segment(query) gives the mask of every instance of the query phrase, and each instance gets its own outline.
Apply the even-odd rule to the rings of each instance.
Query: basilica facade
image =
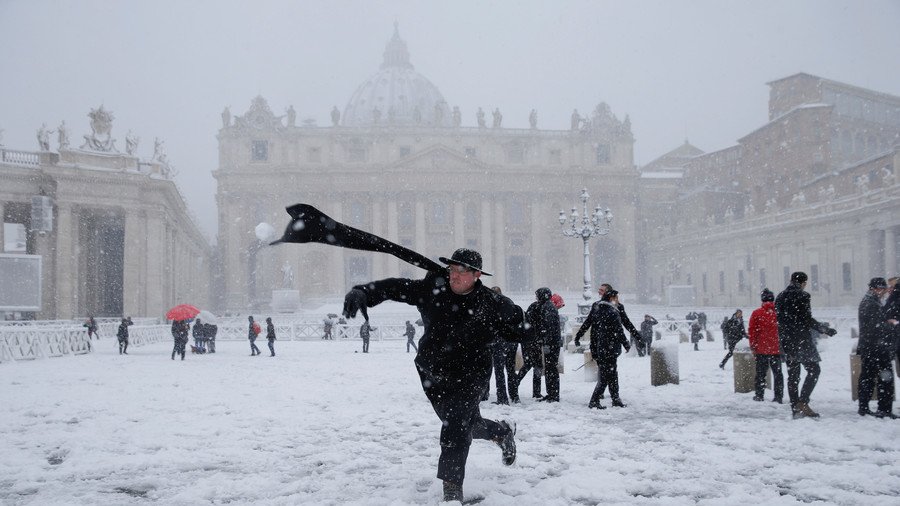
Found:
[[[336,220],[380,236],[436,259],[464,246],[480,251],[491,277],[483,280],[510,293],[527,294],[540,286],[579,292],[583,283],[582,241],[564,237],[560,230],[560,210],[570,219],[573,206],[582,212],[579,196],[583,187],[590,193],[589,212],[596,205],[613,210],[610,234],[591,243],[594,286],[600,278],[629,293],[636,289],[635,235],[637,215],[636,196],[639,173],[633,163],[633,139],[629,118],[619,120],[603,102],[584,118],[575,110],[569,129],[551,130],[537,128],[537,113],[531,110],[528,127],[506,127],[501,110],[466,111],[475,122],[468,124],[458,107],[451,107],[437,87],[414,69],[406,45],[396,30],[386,47],[381,67],[358,87],[343,109],[333,108],[330,127],[308,122],[298,125],[293,107],[276,116],[263,97],[256,97],[244,113],[233,117],[226,108],[219,133],[219,166],[216,171],[223,305],[231,309],[268,307],[274,289],[282,289],[285,264],[294,274],[303,299],[341,296],[353,284],[389,276],[420,277],[424,272],[387,255],[308,244],[271,247],[254,232],[260,222],[272,223],[279,230],[289,222],[284,207],[299,202],[314,205]]]
[[[769,122],[741,137],[735,145],[706,153],[688,143],[642,167],[642,212],[639,228],[648,248],[642,248],[640,287],[645,298],[664,301],[668,285],[693,286],[697,304],[739,307],[755,307],[760,290],[766,286],[776,292],[786,287],[791,271],[805,271],[809,276],[808,289],[816,305],[856,306],[871,277],[898,275],[898,239],[900,232],[900,97],[801,73],[770,82]]]

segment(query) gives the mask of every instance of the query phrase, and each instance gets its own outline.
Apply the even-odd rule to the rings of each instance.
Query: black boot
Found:
[[[456,501],[463,502],[463,494],[462,485],[457,484],[447,481],[443,481],[443,501]]]

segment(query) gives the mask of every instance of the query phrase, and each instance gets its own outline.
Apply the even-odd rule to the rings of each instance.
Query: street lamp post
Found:
[[[583,242],[583,267],[584,271],[583,282],[583,301],[578,303],[578,314],[577,321],[582,322],[590,311],[591,299],[593,294],[590,267],[590,258],[589,241],[592,237],[605,235],[609,233],[613,214],[608,207],[603,211],[598,203],[593,212],[589,215],[587,203],[589,196],[586,188],[583,188],[580,198],[583,204],[583,211],[579,221],[579,215],[576,208],[572,208],[569,219],[562,209],[559,214],[559,221],[562,228],[561,231],[563,236],[581,238]]]

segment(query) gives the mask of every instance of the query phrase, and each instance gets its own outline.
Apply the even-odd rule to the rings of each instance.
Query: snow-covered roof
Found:
[[[666,171],[658,171],[642,172],[640,176],[643,179],[679,179],[683,178],[683,171],[672,171],[668,170]]]

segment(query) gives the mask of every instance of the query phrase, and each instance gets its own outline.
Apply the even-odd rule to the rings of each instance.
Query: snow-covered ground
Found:
[[[132,349],[128,356],[119,356],[113,339],[104,338],[91,355],[0,364],[0,505],[140,504],[366,504],[375,505],[438,504],[441,485],[435,477],[440,424],[423,394],[404,341],[372,342],[370,354],[357,353],[361,341],[277,342],[276,356],[250,357],[246,342],[220,342],[217,354],[170,361],[168,342]],[[820,343],[823,373],[810,405],[823,415],[820,420],[792,420],[787,405],[752,400],[752,394],[734,394],[731,361],[723,372],[717,365],[723,354],[721,342],[702,342],[699,353],[680,343],[680,385],[650,387],[649,359],[627,356],[619,359],[624,409],[589,410],[586,406],[593,384],[584,381],[580,356],[567,355],[560,404],[547,405],[530,399],[530,376],[521,386],[522,405],[482,404],[483,416],[517,421],[518,460],[512,467],[502,466],[499,447],[486,441],[474,441],[467,468],[466,496],[483,496],[483,505],[660,504],[900,504],[900,422],[858,416],[849,392],[849,330]]]

